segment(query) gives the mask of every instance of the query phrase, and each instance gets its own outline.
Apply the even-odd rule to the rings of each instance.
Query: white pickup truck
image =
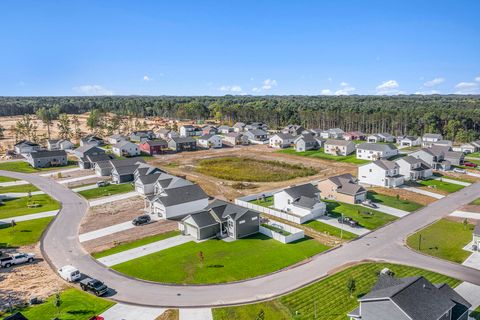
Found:
[[[22,264],[27,262],[30,263],[34,261],[35,257],[36,256],[32,253],[17,253],[5,257],[1,257],[0,260],[0,267],[8,268],[14,265]]]

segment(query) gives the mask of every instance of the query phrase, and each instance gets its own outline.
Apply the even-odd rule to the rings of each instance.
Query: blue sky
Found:
[[[179,1],[47,1],[8,0],[0,2],[0,44],[0,95],[150,95],[299,94],[312,95],[327,94],[480,93],[480,1],[301,1]]]

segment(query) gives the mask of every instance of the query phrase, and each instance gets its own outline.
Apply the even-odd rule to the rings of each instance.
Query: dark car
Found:
[[[96,183],[98,187],[105,187],[109,185],[109,182],[107,181],[99,181]]]
[[[351,227],[356,227],[358,226],[358,222],[349,217],[340,217],[339,219],[338,217],[338,222],[342,224],[345,224]]]
[[[378,204],[377,206],[372,200],[368,199],[364,200],[364,202],[363,200],[362,205],[373,208],[378,208]]]
[[[90,278],[86,278],[80,281],[80,286],[83,291],[89,291],[93,293],[97,296],[101,296],[108,292],[108,287],[102,282],[96,279]]]
[[[151,222],[151,217],[148,215],[142,215],[133,219],[132,222],[133,225],[138,226],[145,224],[147,224]]]

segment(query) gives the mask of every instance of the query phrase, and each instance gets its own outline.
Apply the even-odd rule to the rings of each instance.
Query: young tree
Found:
[[[60,314],[60,309],[62,302],[60,294],[57,292],[55,295],[53,302],[55,309],[56,307],[57,312],[57,316],[61,315]]]
[[[1,124],[0,126],[0,139],[3,139],[4,137],[4,128]]]
[[[72,119],[72,123],[74,127],[74,136],[76,140],[80,139],[81,135],[80,122],[77,115],[73,115]]]
[[[464,230],[467,230],[468,226],[468,220],[466,217],[463,221],[463,224]]]
[[[72,133],[71,129],[69,116],[66,114],[61,114],[58,119],[58,123],[57,126],[59,130],[59,136],[63,139],[67,139],[71,137]]]
[[[53,122],[58,116],[58,112],[57,114],[58,107],[56,108],[53,107],[49,109],[45,108],[46,107],[42,107],[37,110],[36,115],[43,123],[44,125],[47,129],[47,136],[49,140],[51,132],[50,129]]]
[[[91,132],[95,133],[99,133],[102,131],[103,125],[103,115],[99,109],[93,109],[90,113],[87,119],[87,125]]]
[[[347,283],[347,288],[351,298],[352,296],[353,298],[353,293],[355,292],[356,288],[356,280],[353,278],[351,276]]]
[[[198,257],[200,261],[201,264],[203,265],[205,257],[204,258],[204,254],[203,251],[199,251],[198,253]]]
[[[16,122],[15,129],[14,129],[16,140],[16,142],[18,138],[22,138],[24,137],[35,142],[36,142],[38,138],[37,135],[37,131],[38,127],[29,114],[24,114],[21,119]]]

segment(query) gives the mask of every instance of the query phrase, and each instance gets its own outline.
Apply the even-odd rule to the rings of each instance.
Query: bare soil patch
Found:
[[[369,190],[371,190],[380,194],[397,197],[395,196],[400,195],[400,199],[402,199],[415,202],[421,204],[425,206],[436,201],[436,199],[431,197],[402,189],[394,189],[378,187],[369,188]]]

